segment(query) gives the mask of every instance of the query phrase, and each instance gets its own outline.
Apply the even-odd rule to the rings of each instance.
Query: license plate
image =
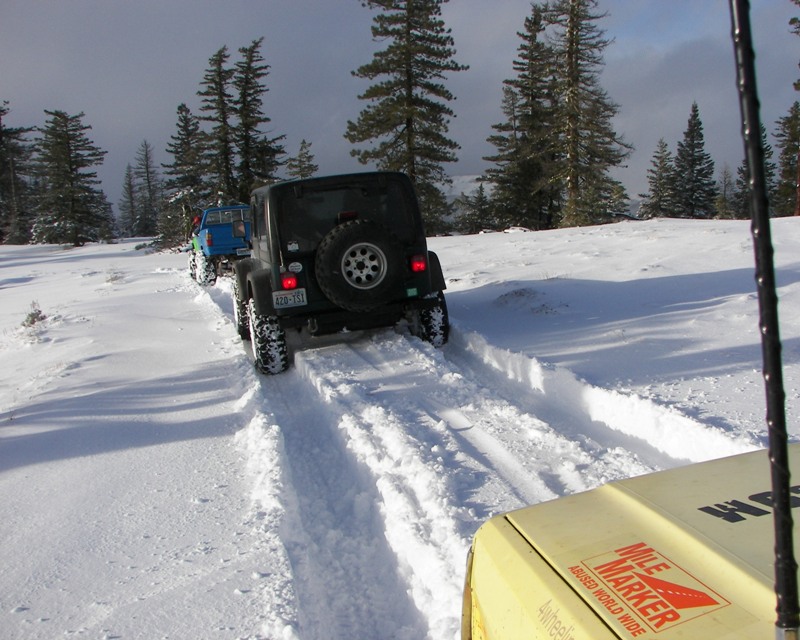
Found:
[[[274,309],[286,308],[307,305],[306,294],[306,290],[302,288],[291,290],[292,291],[272,292],[273,302]]]
[[[251,252],[252,251],[248,248],[238,248],[237,251],[237,255],[240,256],[249,256]]]

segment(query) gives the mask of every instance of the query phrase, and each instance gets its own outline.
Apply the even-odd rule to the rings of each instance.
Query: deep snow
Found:
[[[493,514],[638,474],[749,450],[766,444],[752,248],[748,222],[654,220],[580,229],[431,239],[445,270],[453,329],[450,343],[439,351],[398,329],[355,333],[298,345],[292,369],[276,378],[257,375],[233,325],[230,280],[205,289],[188,279],[185,254],[147,252],[132,242],[70,249],[56,246],[0,247],[0,629],[7,638],[365,638],[457,638],[465,555],[472,533]],[[796,440],[800,361],[800,219],[774,220],[789,429]],[[24,327],[35,302],[46,318]]]

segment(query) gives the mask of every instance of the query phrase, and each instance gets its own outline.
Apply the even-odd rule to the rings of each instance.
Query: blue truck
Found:
[[[193,231],[189,259],[189,271],[192,278],[204,285],[214,285],[218,276],[232,272],[234,261],[250,256],[250,226],[248,205],[232,205],[204,209]]]

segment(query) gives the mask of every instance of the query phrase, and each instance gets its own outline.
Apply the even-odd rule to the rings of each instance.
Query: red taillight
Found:
[[[339,224],[350,221],[358,219],[358,211],[349,210],[347,211],[340,211],[337,217],[337,221]]]
[[[206,231],[206,245],[208,246],[212,246],[213,244],[212,239],[212,235],[210,231]]]
[[[285,290],[291,290],[297,288],[297,277],[295,273],[291,272],[286,272],[281,274],[282,288]]]
[[[427,261],[425,255],[413,255],[410,260],[410,265],[411,271],[417,273],[426,271],[427,267]]]

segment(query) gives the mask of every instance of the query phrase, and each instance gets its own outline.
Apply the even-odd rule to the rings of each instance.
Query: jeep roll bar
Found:
[[[766,407],[775,537],[775,591],[777,599],[776,639],[781,640],[797,640],[800,623],[800,607],[798,603],[797,566],[793,546],[793,522],[791,512],[790,473],[788,463],[788,437],[785,414],[785,396],[782,371],[781,344],[779,333],[778,308],[765,173],[753,46],[749,15],[749,0],[729,0],[742,126],[751,208],[751,229],[754,245],[763,367],[767,403]]]

